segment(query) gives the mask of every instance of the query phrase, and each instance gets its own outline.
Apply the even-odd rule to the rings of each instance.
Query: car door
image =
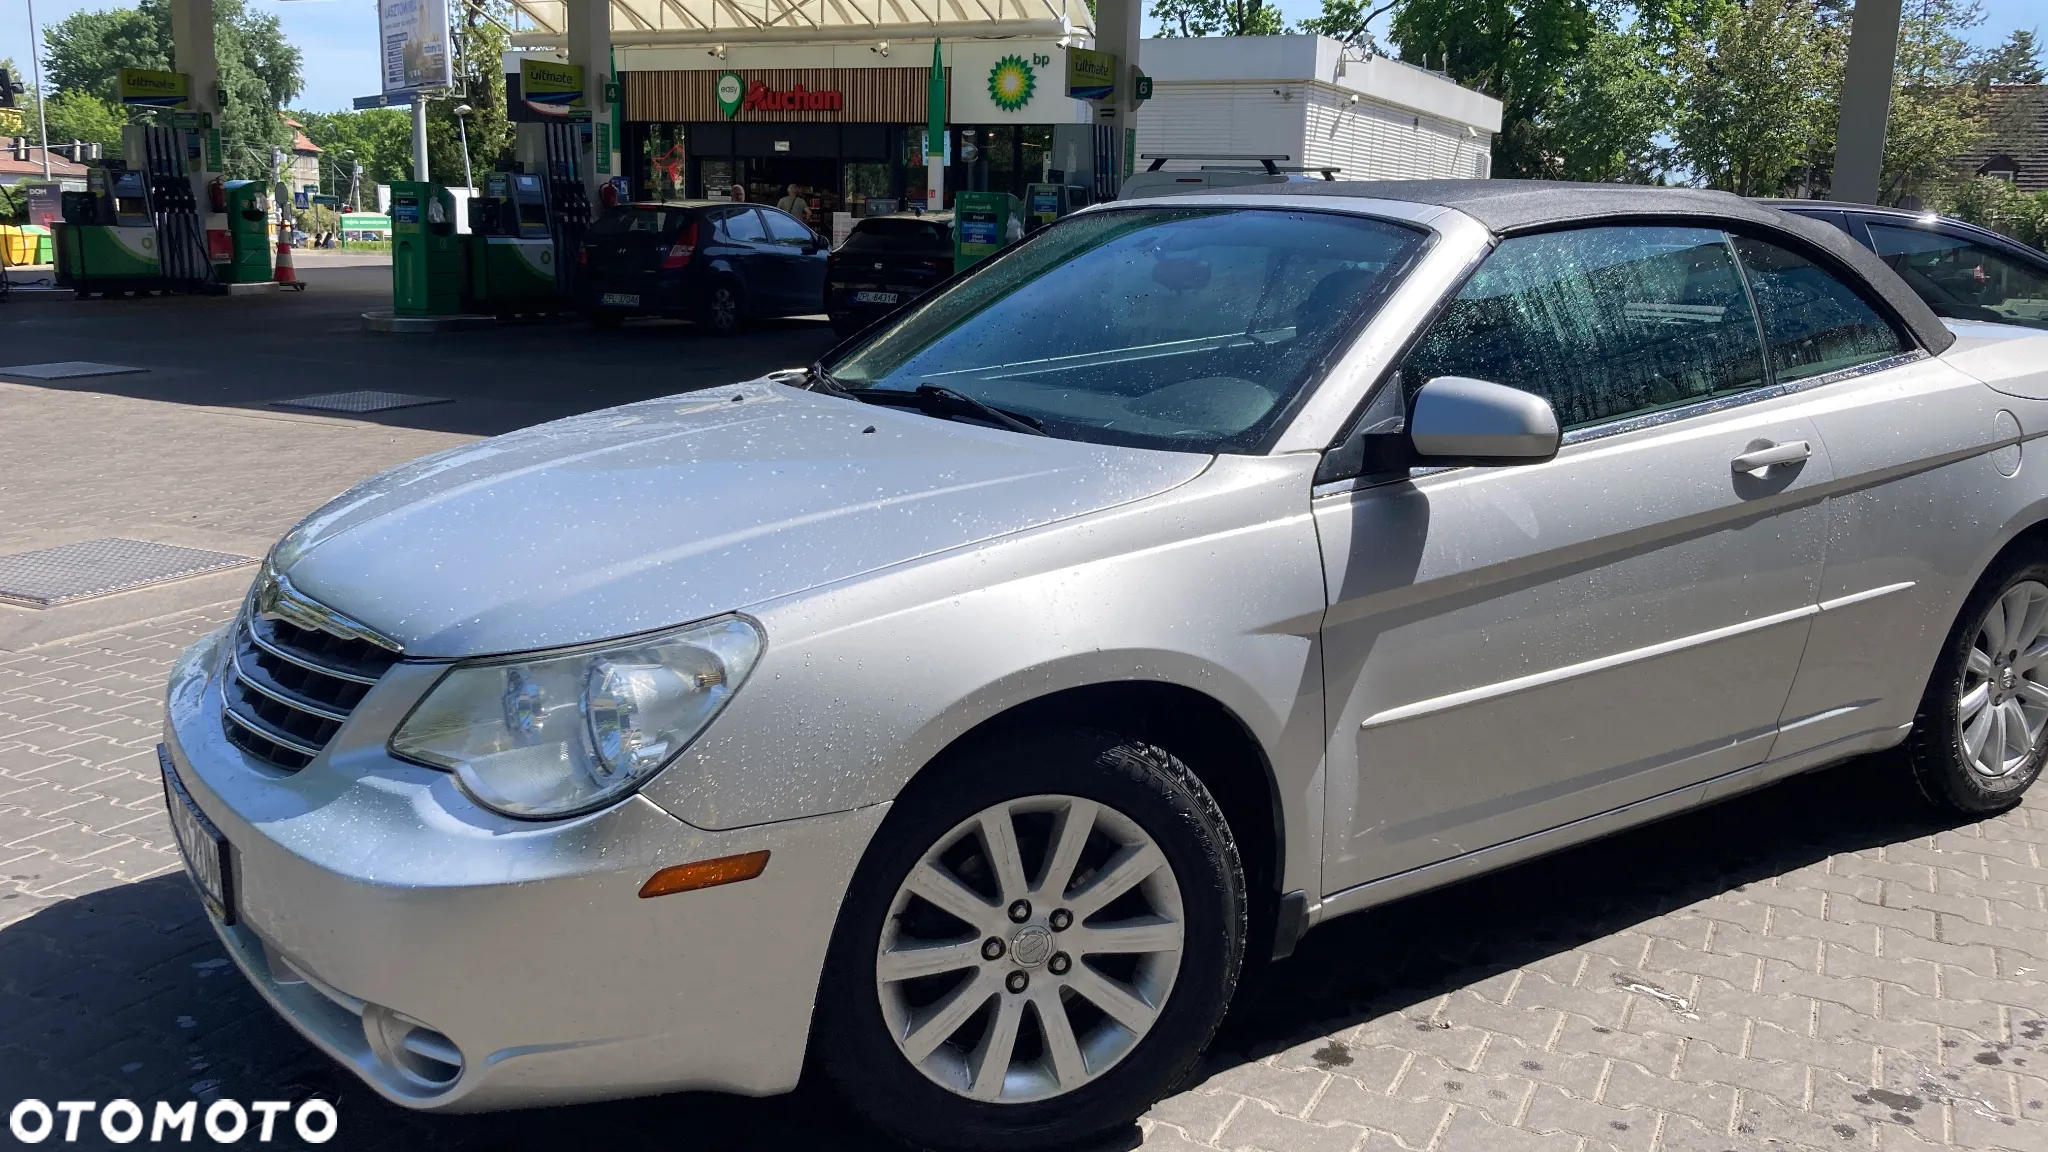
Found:
[[[1312,505],[1324,552],[1329,603],[1323,633],[1329,728],[1325,891],[1334,892],[1686,788],[1765,758],[1804,646],[1823,558],[1827,458],[1811,422],[1789,413],[1769,385],[1757,324],[1727,237],[1712,228],[1592,227],[1503,240],[1423,337],[1365,414],[1368,424],[1405,411],[1395,398],[1438,376],[1480,377],[1547,397],[1567,435],[1555,460],[1520,467],[1424,469],[1320,487]]]
[[[788,291],[782,305],[783,313],[802,315],[821,313],[825,310],[824,292],[829,249],[806,224],[779,210],[765,207],[761,209],[771,241],[781,262],[783,287]]]
[[[724,245],[726,262],[739,276],[747,310],[754,315],[779,314],[789,293],[782,281],[785,269],[770,239],[758,208],[748,206],[730,210],[720,221],[719,233]]]
[[[1853,753],[1863,743],[1890,744],[1912,721],[1940,644],[2000,523],[1977,516],[1984,494],[2004,482],[1992,450],[2021,432],[2006,400],[1942,360],[1918,355],[1909,336],[1848,279],[1774,243],[1742,238],[1736,242],[1753,284],[1777,377],[1797,387],[1827,449],[1835,475],[1828,504],[1829,544],[1813,630],[1772,757],[1780,760],[1830,748]]]

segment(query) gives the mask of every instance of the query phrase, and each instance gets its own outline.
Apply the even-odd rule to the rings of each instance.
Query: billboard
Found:
[[[447,0],[378,0],[382,61],[382,92],[387,93],[453,88],[453,77]]]
[[[1108,100],[1114,93],[1117,58],[1115,54],[1070,46],[1067,50],[1067,93],[1070,98],[1095,101]]]
[[[525,59],[520,62],[520,97],[530,111],[539,114],[539,118],[560,119],[588,119],[589,110],[585,95],[584,67],[548,60]]]
[[[174,108],[184,108],[189,96],[189,78],[185,73],[125,67],[118,72],[117,89],[122,104]]]

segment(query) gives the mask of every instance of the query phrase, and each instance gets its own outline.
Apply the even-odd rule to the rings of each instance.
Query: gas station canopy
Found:
[[[1095,22],[1085,0],[610,0],[612,43],[617,46],[756,44],[785,42],[908,39],[1092,36]],[[515,0],[514,44],[525,47],[560,47],[568,25],[567,0]]]

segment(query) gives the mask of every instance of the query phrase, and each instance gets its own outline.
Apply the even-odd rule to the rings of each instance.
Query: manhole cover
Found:
[[[107,538],[0,556],[0,602],[41,609],[175,579],[226,569],[254,562],[251,557],[131,539]]]
[[[324,394],[271,402],[271,406],[286,408],[353,413],[365,413],[452,402],[449,398],[379,391],[352,391]]]
[[[17,377],[26,379],[49,380],[147,372],[147,368],[81,361],[59,362],[0,367],[0,377]]]

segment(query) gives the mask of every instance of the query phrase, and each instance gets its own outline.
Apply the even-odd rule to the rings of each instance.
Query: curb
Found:
[[[399,316],[388,309],[362,313],[365,329],[369,331],[400,333],[424,333],[493,327],[498,322],[494,316],[478,314],[463,314],[436,316]]]

